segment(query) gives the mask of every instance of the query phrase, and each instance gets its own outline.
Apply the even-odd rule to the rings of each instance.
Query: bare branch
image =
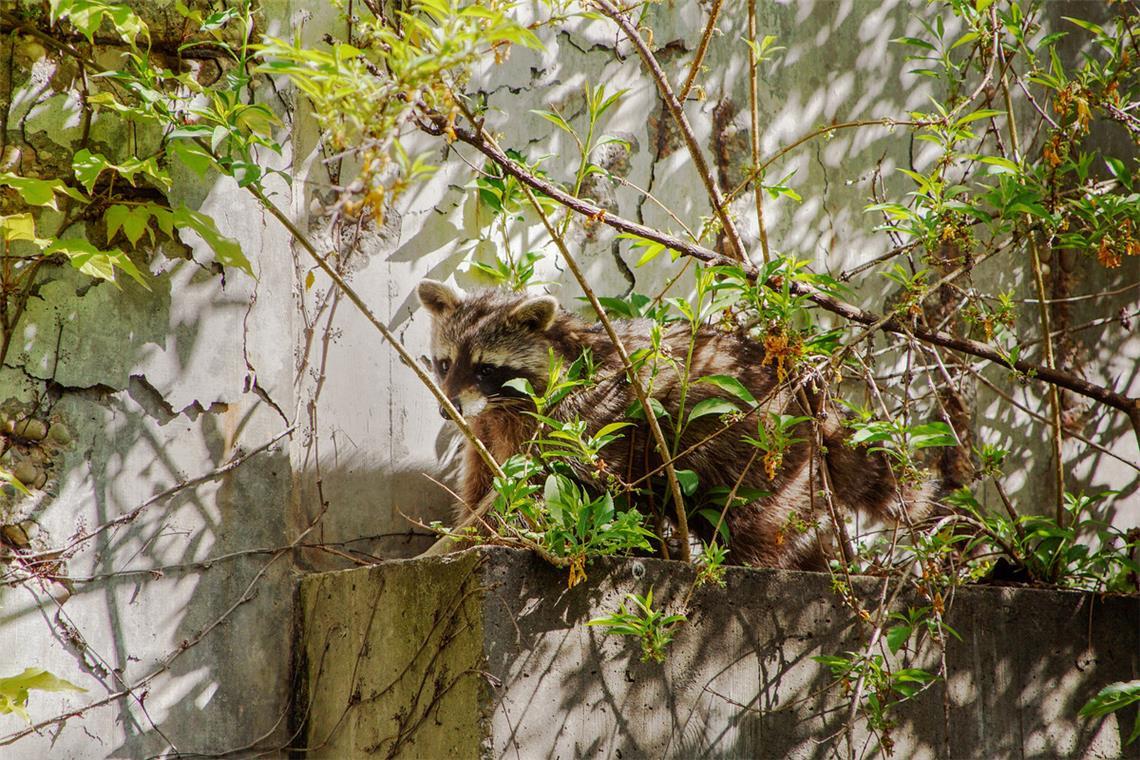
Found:
[[[818,306],[849,321],[874,326],[885,332],[914,336],[919,340],[1007,366],[1031,379],[1049,383],[1102,403],[1127,414],[1140,442],[1140,401],[1072,374],[1020,359],[1011,365],[1006,356],[992,346],[967,338],[959,338],[942,331],[921,326],[907,326],[895,316],[884,316],[859,308],[797,281],[789,284],[793,293],[806,296]],[[598,220],[619,231],[631,233],[662,244],[682,254],[712,265],[739,267],[753,281],[759,276],[759,269],[749,261],[737,261],[699,245],[610,213],[593,203],[574,197],[552,183],[537,177],[486,140],[466,129],[457,126],[453,129],[457,139],[475,148],[525,185],[548,196],[579,214]],[[431,134],[443,135],[444,119],[436,114],[434,123],[421,123],[421,128]],[[870,120],[868,124],[881,124],[885,120]]]
[[[720,221],[731,248],[737,259],[744,261],[747,257],[735,224],[726,211],[727,203],[723,198],[692,129],[684,113],[682,104],[673,91],[663,70],[637,29],[626,16],[607,0],[594,0],[594,4],[607,16],[615,22],[634,46],[656,83],[663,100],[683,137],[693,162],[693,166],[704,185],[714,212]]]

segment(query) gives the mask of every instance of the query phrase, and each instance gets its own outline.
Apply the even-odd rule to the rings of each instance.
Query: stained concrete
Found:
[[[411,555],[431,540],[411,534],[405,517],[446,517],[451,496],[422,477],[454,478],[454,439],[435,411],[435,401],[358,313],[334,300],[323,277],[305,287],[310,265],[277,223],[232,183],[177,174],[170,199],[213,216],[253,262],[258,279],[214,270],[211,253],[190,235],[169,250],[135,256],[154,276],[151,292],[84,282],[69,269],[44,268],[42,286],[18,326],[19,344],[0,370],[0,396],[72,431],[70,443],[54,448],[45,485],[31,498],[4,502],[3,524],[37,522],[36,550],[61,546],[80,532],[128,513],[160,491],[208,472],[297,422],[298,435],[225,477],[198,483],[82,548],[65,567],[75,586],[62,609],[36,583],[4,590],[0,600],[0,639],[12,643],[9,672],[40,665],[88,689],[87,694],[34,694],[29,709],[37,721],[99,702],[179,655],[147,688],[0,749],[4,758],[136,757],[171,751],[218,753],[256,743],[271,748],[285,744],[295,571],[344,564],[331,553],[297,552],[275,560],[257,552],[283,545],[321,518],[310,538],[381,556]],[[696,223],[708,205],[652,85],[611,24],[574,20],[564,31],[543,34],[545,51],[514,50],[507,64],[481,67],[470,86],[488,95],[488,123],[506,146],[545,156],[550,175],[565,180],[574,166],[570,142],[529,110],[557,106],[576,124],[582,123],[582,85],[602,83],[629,91],[608,116],[605,131],[626,137],[633,148],[607,165]],[[763,67],[761,94],[765,154],[819,123],[907,112],[927,105],[930,85],[904,76],[906,51],[888,38],[917,32],[928,2],[839,2],[758,3],[760,34],[776,34],[787,50]],[[398,202],[351,266],[351,282],[415,355],[426,353],[428,324],[411,295],[420,277],[452,278],[464,288],[488,284],[461,266],[484,222],[465,187],[472,173],[438,141],[412,137],[408,152],[428,151],[441,171]],[[889,243],[872,229],[881,219],[862,210],[877,175],[895,192],[906,184],[893,170],[910,165],[912,146],[899,130],[869,129],[837,134],[789,155],[773,168],[805,196],[801,204],[784,198],[765,205],[773,248],[833,272],[881,253]],[[28,36],[0,37],[0,97],[10,106],[2,167],[65,175],[81,134],[75,73]],[[743,3],[726,3],[704,74],[686,109],[718,172],[736,180],[747,155],[740,137],[747,123]],[[256,92],[282,117],[283,158],[262,154],[295,180],[275,185],[273,198],[323,246],[328,219],[313,210],[335,198],[337,179],[315,143],[315,124],[303,99],[284,84],[256,80]],[[572,225],[570,243],[601,295],[652,291],[664,278],[662,271],[623,271],[636,254],[609,231]],[[1047,442],[1025,418],[984,397],[978,417],[987,439],[1022,453],[1010,484],[1033,502],[1048,483]],[[708,5],[690,0],[650,7],[647,22],[657,28],[654,46],[674,83],[684,76]],[[1124,490],[1111,515],[1122,528],[1136,524],[1136,474],[1091,448],[1069,441],[1072,488]],[[1099,380],[1136,395],[1140,335],[1117,331],[1081,333]],[[265,32],[288,37],[297,29],[310,47],[345,28],[331,4],[273,0],[262,4]],[[127,129],[115,115],[96,114],[90,136],[112,160],[154,148],[154,135]],[[607,205],[625,216],[673,228],[673,220],[630,188],[597,188]],[[1120,419],[1108,414],[1090,423],[1090,435],[1134,461],[1136,444]],[[570,306],[579,291],[552,256],[538,274]],[[1084,306],[1073,318],[1077,324],[1132,304],[1129,292]],[[168,20],[181,40],[182,21],[166,2],[134,4],[156,12],[155,44],[171,37],[156,27]],[[515,251],[536,248],[543,239],[536,223],[510,237]],[[750,247],[757,237],[748,199],[733,206]],[[1109,289],[1140,276],[1139,258],[1105,279]],[[875,278],[858,298],[878,309],[885,290]],[[378,612],[389,627],[405,622],[404,606]],[[0,737],[22,729],[19,718],[0,715]],[[592,632],[584,641],[607,652],[618,645]],[[213,628],[252,583],[256,594]],[[1005,284],[1008,272],[996,266],[977,275]],[[1053,26],[1074,8],[1050,2]],[[98,60],[115,63],[117,51],[99,46]],[[1031,407],[1042,408],[1033,388],[1022,391]],[[918,143],[914,161],[930,160]],[[179,647],[209,629],[188,651]]]
[[[589,567],[589,581],[567,590],[566,575],[527,552],[489,547],[440,558],[394,561],[367,568],[309,576],[300,583],[305,686],[296,714],[312,758],[383,757],[845,758],[840,732],[848,719],[847,704],[826,668],[811,657],[863,650],[870,632],[832,590],[832,579],[824,574],[730,567],[724,589],[706,585],[694,593],[688,623],[681,626],[663,664],[641,662],[636,642],[584,625],[588,619],[614,612],[626,593],[653,590],[656,607],[675,611],[693,579],[692,567],[656,559],[598,560]],[[895,757],[1140,757],[1140,743],[1123,748],[1136,709],[1095,721],[1076,717],[1081,705],[1107,683],[1140,675],[1140,598],[999,587],[958,588],[949,598],[946,621],[962,638],[948,638],[946,660],[949,677],[890,711]],[[917,654],[888,657],[894,666],[938,670],[937,648],[927,642]],[[852,590],[871,610],[883,593],[883,580],[861,576]],[[854,736],[856,755],[878,756],[875,738],[858,719]],[[904,593],[892,609],[923,604]]]

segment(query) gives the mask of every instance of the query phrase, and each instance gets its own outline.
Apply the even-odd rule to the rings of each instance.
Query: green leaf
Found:
[[[619,430],[632,425],[630,422],[614,422],[606,425],[599,429],[594,436],[596,438],[600,438],[613,433]]]
[[[952,447],[958,445],[958,440],[952,428],[944,422],[933,422],[913,427],[910,431],[910,437],[911,445],[917,449],[936,447]]]
[[[170,141],[167,147],[168,153],[200,177],[204,177],[206,173],[213,164],[213,159],[209,152],[196,143],[188,140],[175,139]]]
[[[115,270],[120,269],[145,288],[150,289],[142,274],[128,257],[120,249],[116,248],[106,251],[99,250],[86,240],[70,238],[55,241],[44,252],[51,254],[59,253],[64,254],[75,268],[90,276],[109,281],[117,284]]]
[[[531,112],[539,116],[549,122],[553,124],[560,129],[570,134],[574,134],[573,130],[567,122],[561,116],[556,113],[540,110],[532,110]]]
[[[29,178],[10,173],[4,172],[0,174],[0,186],[11,187],[17,191],[25,202],[31,205],[51,208],[58,211],[55,196],[57,192],[70,195],[82,199],[81,195],[67,186],[59,179],[47,180]]]
[[[224,266],[236,267],[252,277],[254,274],[250,263],[243,253],[240,246],[236,241],[221,234],[212,218],[184,206],[180,206],[173,211],[173,219],[176,226],[186,226],[198,234],[214,251],[217,261]]]
[[[0,485],[10,484],[18,491],[27,496],[31,496],[31,493],[23,483],[19,480],[8,470],[0,465]]]
[[[1004,114],[1003,111],[991,109],[980,109],[957,120],[956,125],[961,126],[978,120],[985,119]]]
[[[675,469],[675,474],[682,491],[685,496],[691,496],[695,494],[699,485],[699,476],[695,471],[686,469]]]
[[[130,207],[123,205],[114,205],[107,209],[104,216],[107,227],[107,242],[111,241],[120,229],[131,244],[135,246],[144,232],[150,233],[149,223],[152,213],[150,208],[151,204],[146,204],[135,207]]]
[[[70,691],[83,692],[87,691],[45,670],[37,668],[27,668],[21,674],[0,678],[0,714],[15,713],[30,722],[26,708],[30,690],[48,691]]]
[[[577,487],[566,477],[552,473],[547,478],[544,485],[544,499],[546,507],[554,521],[560,524],[564,523],[563,515],[566,510],[572,510],[581,500]]]
[[[1107,36],[1102,27],[1090,21],[1067,16],[1061,16],[1066,20],[1082,28],[1098,37],[1103,37]]]
[[[1079,715],[1083,717],[1099,718],[1134,703],[1140,702],[1140,679],[1126,682],[1115,682],[1106,686],[1080,709]]]
[[[912,633],[912,628],[908,625],[897,625],[887,631],[886,638],[889,648],[892,653],[897,653],[906,643],[909,639]]]
[[[936,47],[931,43],[929,41],[914,37],[909,37],[905,36],[891,39],[891,42],[897,43],[932,51],[936,51]]]
[[[0,236],[6,242],[21,240],[31,242],[41,248],[47,246],[51,241],[36,237],[35,220],[29,212],[5,216],[0,216]]]
[[[205,18],[199,29],[201,31],[210,31],[221,28],[229,21],[238,15],[238,8],[228,8],[225,10],[216,12]]]
[[[757,401],[753,395],[737,378],[728,375],[718,374],[705,376],[699,378],[695,381],[701,383],[709,383],[732,395],[747,404],[751,407],[756,405]]]
[[[92,153],[86,149],[82,149],[74,155],[72,165],[75,176],[89,193],[91,193],[99,176],[103,171],[111,165],[103,154]]]
[[[727,400],[718,398],[708,398],[699,402],[693,407],[688,416],[688,421],[691,422],[703,416],[725,414],[739,411],[739,408],[733,403]]]
[[[997,156],[981,156],[978,161],[996,168],[990,174],[1008,173],[1013,174],[1021,173],[1020,167],[1014,162],[1008,159]]]
[[[727,545],[730,541],[729,529],[727,520],[721,520],[721,510],[706,508],[698,511],[699,515],[709,522],[714,528],[718,528],[718,534],[723,542]]]
[[[665,246],[658,243],[654,243],[645,247],[645,251],[636,263],[634,267],[640,267],[648,263],[657,257],[661,252],[665,250]]]
[[[649,396],[648,402],[656,418],[668,418],[671,416],[659,400]],[[646,419],[644,410],[639,400],[635,400],[626,411],[626,416],[631,419]]]
[[[115,29],[122,38],[133,43],[139,35],[149,36],[147,27],[135,13],[126,4],[116,3],[106,5],[106,13]]]
[[[502,387],[512,389],[524,394],[529,397],[534,397],[536,394],[529,380],[523,377],[517,377],[504,382]]]
[[[120,165],[109,164],[108,166],[124,176],[132,185],[136,184],[135,176],[141,173],[148,177],[154,184],[164,190],[169,191],[172,186],[172,181],[166,171],[158,166],[157,156],[150,156],[144,159],[134,158],[126,160]]]

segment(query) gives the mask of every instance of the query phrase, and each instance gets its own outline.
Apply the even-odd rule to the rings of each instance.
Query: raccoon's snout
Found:
[[[454,397],[448,399],[461,416],[463,413],[462,403],[458,397]],[[442,418],[449,421],[451,419],[444,406],[439,406],[439,412]]]

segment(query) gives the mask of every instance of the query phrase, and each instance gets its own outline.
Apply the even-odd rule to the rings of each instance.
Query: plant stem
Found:
[[[686,101],[705,58],[710,41],[724,0],[713,0],[713,4],[695,55],[690,67],[686,80],[677,96],[681,104]]]
[[[663,70],[637,29],[626,16],[607,0],[593,0],[595,5],[607,16],[615,22],[634,46],[656,83],[662,97],[685,142],[693,162],[693,167],[704,185],[714,212],[719,219],[733,255],[738,261],[746,261],[747,257],[735,224],[726,211],[727,205],[711,173],[700,146],[684,113],[682,105],[673,91]]]
[[[457,126],[454,131],[458,140],[474,147],[533,190],[540,192],[580,214],[596,219],[617,230],[631,233],[662,244],[679,253],[713,265],[737,267],[754,282],[760,273],[749,261],[737,261],[704,247],[610,213],[592,203],[573,197],[552,183],[535,176],[481,137]],[[921,326],[907,326],[893,317],[884,317],[840,300],[800,282],[790,282],[791,293],[807,296],[816,305],[847,320],[866,325],[876,325],[879,330],[890,333],[910,335],[926,343],[937,345],[990,361],[1001,366],[1010,366],[1005,355],[989,345],[972,339],[956,337],[939,330]],[[1102,403],[1126,414],[1131,422],[1136,438],[1140,443],[1140,400],[1087,381],[1075,375],[1020,359],[1011,368],[1032,379],[1049,383]],[[421,128],[432,134],[442,134],[442,126],[434,124],[421,124]],[[871,120],[866,124],[881,124],[891,120]]]
[[[749,47],[749,81],[751,132],[751,157],[753,168],[760,166],[760,140],[758,86],[758,63],[755,51],[756,39],[756,0],[748,0],[748,37],[751,43]],[[761,175],[757,173],[754,184],[754,195],[758,229],[764,265],[770,264],[770,255],[769,244],[763,211]]]
[[[1058,525],[1063,528],[1065,521],[1065,492],[1061,411],[1060,394],[1057,385],[1051,384],[1048,389],[1051,412],[1051,442],[1054,461],[1055,519]],[[1051,333],[1050,311],[1048,306],[1037,236],[1030,228],[1030,219],[1026,214],[1025,221],[1031,258],[1033,276],[1039,302],[1039,316],[1042,324],[1045,367],[1055,368],[1055,358]],[[1000,80],[1007,113],[1007,121],[1014,161],[1020,165],[1021,159],[1016,122],[1007,81],[1004,73]]]

